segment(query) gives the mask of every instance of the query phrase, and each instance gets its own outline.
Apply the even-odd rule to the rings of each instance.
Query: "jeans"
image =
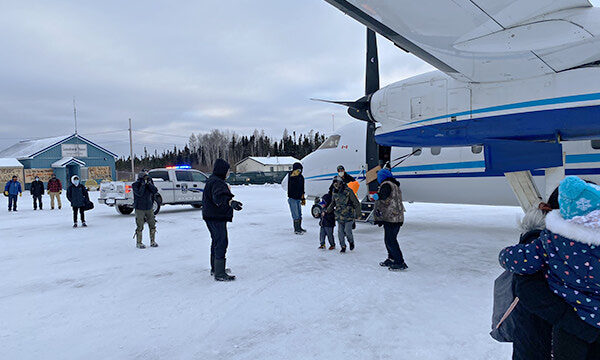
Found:
[[[291,199],[293,198],[288,198],[288,202],[293,220],[298,220],[302,219],[301,200]]]
[[[383,223],[384,231],[384,240],[385,244],[388,254],[388,258],[395,261],[395,263],[402,264],[404,261],[403,255],[398,243],[397,238],[398,233],[402,224],[400,223]]]
[[[333,227],[327,227],[321,226],[320,231],[320,245],[324,245],[326,237],[328,238],[330,246],[335,246],[335,243],[333,231]]]
[[[351,221],[342,222],[338,221],[338,236],[341,247],[344,248],[346,247],[345,239],[343,238],[347,238],[350,244],[354,243],[354,240],[352,232],[352,228],[354,221],[350,220]]]
[[[18,195],[9,195],[8,210],[10,211],[12,207],[13,210],[17,210],[17,203]]]
[[[224,260],[228,246],[227,221],[219,221],[205,220],[206,224],[211,236],[211,257],[217,260]]]

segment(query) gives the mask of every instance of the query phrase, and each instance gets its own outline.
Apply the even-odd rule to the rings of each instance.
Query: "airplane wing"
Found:
[[[474,82],[487,82],[512,80],[557,72],[600,60],[600,9],[593,7],[588,0],[367,0],[324,0],[390,40],[404,50],[413,54],[442,71],[459,80]]]

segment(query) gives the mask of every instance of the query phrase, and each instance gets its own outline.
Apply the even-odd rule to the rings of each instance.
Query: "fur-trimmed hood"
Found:
[[[590,245],[600,245],[600,210],[596,210],[584,216],[578,216],[568,220],[563,219],[559,211],[553,211],[548,214],[546,218],[546,225],[547,229],[554,233],[578,242]]]

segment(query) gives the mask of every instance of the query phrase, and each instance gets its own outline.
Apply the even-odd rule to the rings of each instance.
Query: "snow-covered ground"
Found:
[[[46,195],[44,211],[33,211],[29,194],[19,199],[19,212],[7,213],[7,198],[0,199],[0,359],[407,359],[510,359],[511,345],[497,343],[489,337],[493,281],[501,271],[496,258],[501,247],[517,242],[516,218],[521,212],[520,208],[425,204],[407,204],[406,223],[398,235],[409,269],[404,272],[391,272],[377,264],[386,257],[382,228],[360,223],[355,231],[356,249],[346,254],[318,249],[318,222],[308,216],[309,207],[304,207],[306,236],[294,236],[285,194],[278,186],[244,186],[232,189],[244,206],[229,226],[228,266],[238,279],[230,283],[215,282],[209,275],[209,235],[199,211],[187,206],[165,206],[157,218],[159,248],[136,249],[133,241],[134,217],[118,215],[113,208],[100,205],[87,214],[89,228],[71,228],[71,207],[51,211]]]

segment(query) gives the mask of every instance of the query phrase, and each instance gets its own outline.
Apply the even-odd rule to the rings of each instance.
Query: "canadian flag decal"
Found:
[[[341,149],[348,149],[348,145],[342,145]]]

